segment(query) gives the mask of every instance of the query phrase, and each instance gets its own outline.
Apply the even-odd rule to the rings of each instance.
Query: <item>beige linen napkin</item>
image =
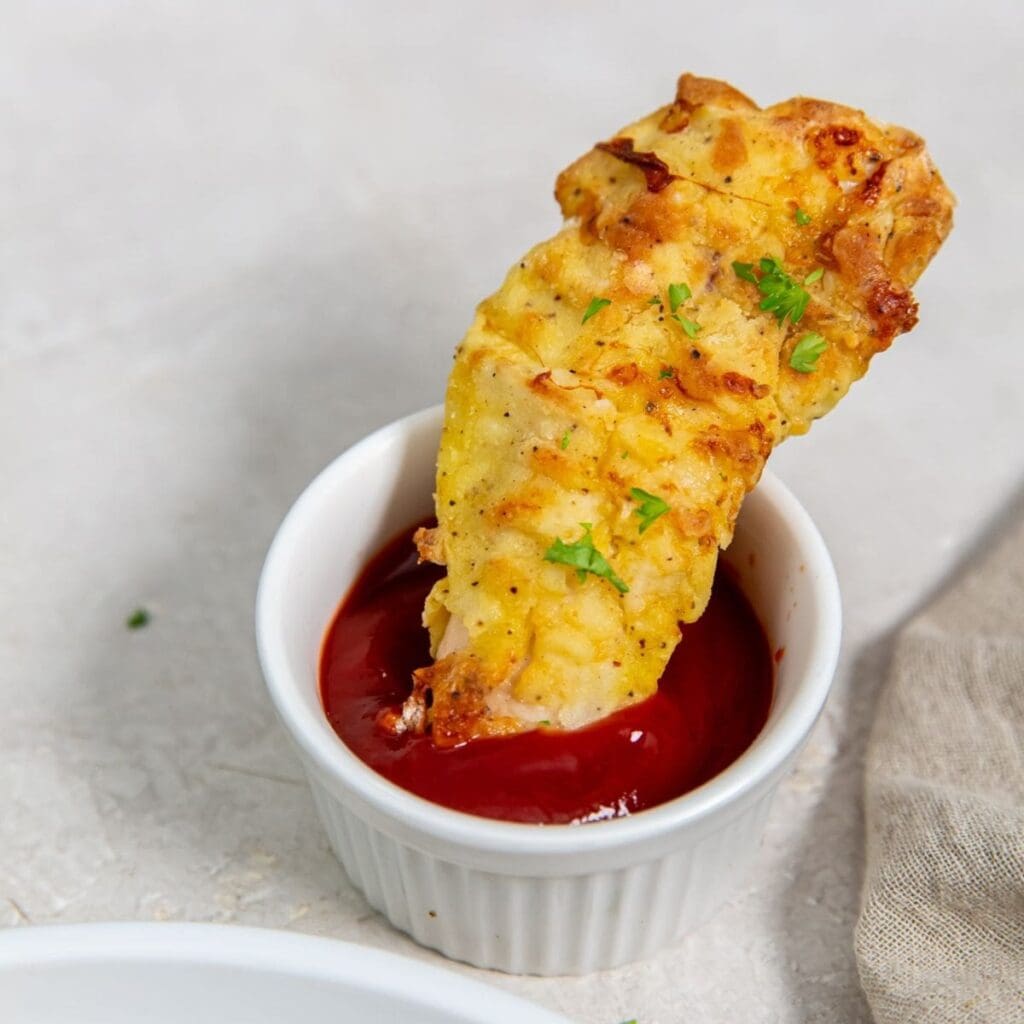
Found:
[[[898,638],[891,673],[878,708],[866,759],[867,866],[855,944],[861,980],[878,1024],[925,1022],[1024,1022],[1024,517],[964,577],[907,626]]]

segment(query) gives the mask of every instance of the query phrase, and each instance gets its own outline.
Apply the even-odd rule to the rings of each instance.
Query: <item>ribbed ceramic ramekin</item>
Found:
[[[391,784],[352,754],[329,726],[320,704],[317,675],[322,638],[342,598],[368,559],[399,530],[430,513],[442,412],[436,407],[390,424],[341,455],[311,483],[287,515],[268,553],[257,598],[257,636],[262,666],[273,701],[299,752],[329,840],[351,880],[396,927],[454,959],[515,973],[580,974],[647,957],[697,925],[728,896],[756,853],[772,795],[805,741],[827,697],[839,649],[841,618],[838,586],[829,554],[811,519],[787,489],[768,473],[747,500],[728,556],[773,645],[786,650],[777,670],[775,698],[766,726],[750,748],[726,770],[693,792],[630,817],[575,826],[536,826],[477,818],[434,804]]]

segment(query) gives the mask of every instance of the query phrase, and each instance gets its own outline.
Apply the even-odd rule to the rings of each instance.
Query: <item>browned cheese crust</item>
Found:
[[[870,120],[857,109],[800,97],[763,109],[726,83],[682,75],[674,102],[603,141],[559,175],[555,193],[567,222],[561,232],[524,256],[495,295],[483,302],[458,352],[449,385],[437,478],[437,529],[421,535],[423,556],[449,567],[424,611],[438,662],[418,672],[404,722],[446,744],[530,728],[541,722],[572,729],[651,694],[678,639],[678,622],[695,620],[708,602],[718,551],[728,545],[743,498],[756,483],[773,446],[829,411],[867,369],[870,359],[918,321],[911,288],[950,230],[953,200],[916,134]],[[810,274],[807,309],[798,323],[761,309],[758,285],[737,275],[733,262],[757,265],[768,256],[799,284]],[[557,537],[569,544],[585,537],[582,525],[628,592],[603,577],[544,559]],[[809,373],[789,366],[795,345],[809,333],[821,334],[827,346]],[[641,534],[634,487],[661,498],[670,509]],[[685,283],[692,293],[677,311],[692,327],[672,317],[667,295],[671,283]],[[584,313],[595,297],[611,300],[582,324]]]

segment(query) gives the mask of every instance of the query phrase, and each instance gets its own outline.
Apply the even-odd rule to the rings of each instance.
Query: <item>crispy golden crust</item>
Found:
[[[555,189],[567,226],[516,265],[497,294],[484,302],[458,352],[449,385],[437,483],[438,529],[420,540],[422,554],[449,567],[424,613],[436,652],[450,618],[469,634],[460,646],[417,675],[416,694],[441,743],[527,728],[541,719],[572,728],[651,694],[678,637],[677,623],[699,617],[708,599],[718,551],[731,541],[736,515],[775,444],[827,412],[865,371],[871,357],[916,323],[917,305],[909,290],[950,229],[953,200],[916,136],[835,104],[800,97],[763,110],[726,83],[683,75],[674,102],[600,143],[560,175]],[[758,288],[734,274],[733,261],[757,264],[762,257],[774,258],[797,280],[822,267],[799,325],[760,310]],[[608,581],[543,559],[556,536],[570,542],[582,537],[581,522],[592,524],[592,539],[630,589],[623,595]],[[693,293],[679,312],[701,326],[692,340],[664,306],[648,304],[673,282],[686,282]],[[795,344],[811,331],[829,343],[812,373],[799,373],[788,365]],[[671,509],[641,535],[632,488],[659,495]],[[595,295],[612,302],[583,323],[583,313]],[[798,207],[811,222],[797,223]]]
[[[416,670],[413,677],[413,691],[406,706],[415,708],[418,714],[429,717],[432,734],[436,745],[449,746],[463,742],[468,736],[478,738],[511,734],[522,730],[522,723],[514,717],[496,714],[488,707],[487,698],[491,685],[476,656],[470,652],[459,651],[440,659],[434,665]]]
[[[429,562],[439,565],[445,565],[443,532],[438,528],[419,527],[415,532],[413,540],[418,552],[420,563]]]

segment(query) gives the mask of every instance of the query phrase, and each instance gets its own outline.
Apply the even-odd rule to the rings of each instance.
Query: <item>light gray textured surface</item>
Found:
[[[1013,3],[823,5],[525,4],[187,3],[0,4],[0,847],[0,923],[161,918],[247,922],[333,935],[435,959],[392,931],[340,877],[261,685],[252,640],[251,609],[261,558],[284,509],[317,469],[373,426],[439,399],[453,348],[478,301],[524,248],[555,229],[554,174],[597,139],[667,99],[684,68],[729,79],[764,103],[802,92],[848,101],[922,132],[961,203],[955,233],[919,288],[923,320],[809,437],[788,443],[772,462],[816,517],[833,551],[845,595],[847,632],[836,693],[797,770],[775,804],[759,868],[724,911],[690,939],[647,963],[583,979],[490,979],[586,1022],[865,1021],[850,942],[862,866],[859,762],[891,630],[950,572],[1018,488],[1024,468],[1024,349],[1018,336],[1024,153],[1021,16]],[[139,603],[153,610],[150,628],[130,634],[123,619]]]

